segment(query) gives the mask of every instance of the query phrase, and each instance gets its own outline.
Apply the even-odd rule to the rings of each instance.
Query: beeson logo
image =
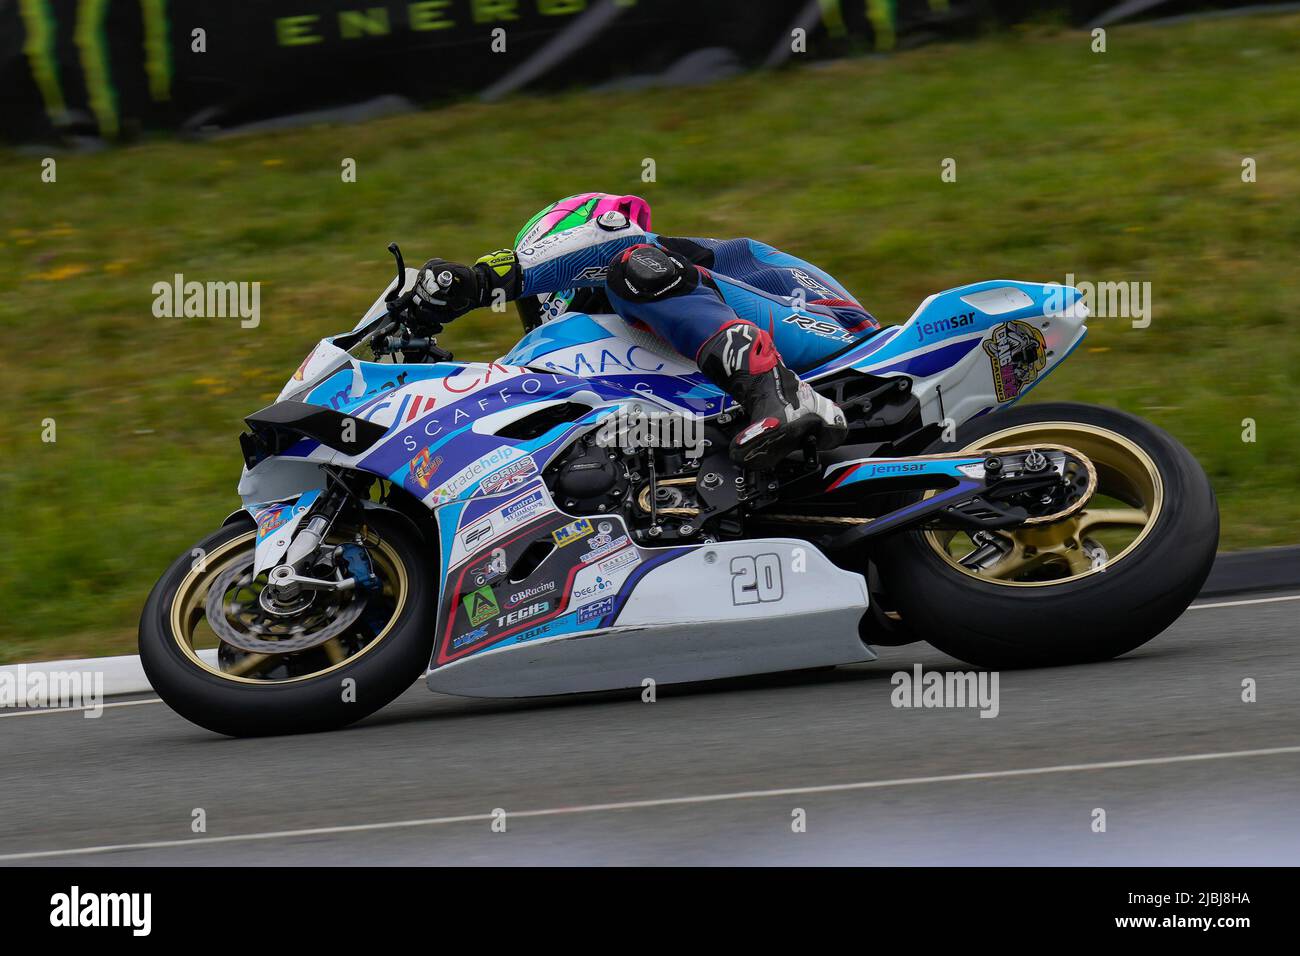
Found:
[[[472,625],[477,626],[498,615],[500,611],[496,598],[491,588],[486,585],[463,597],[463,603]]]

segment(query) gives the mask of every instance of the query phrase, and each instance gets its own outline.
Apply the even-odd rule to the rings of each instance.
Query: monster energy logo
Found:
[[[866,14],[872,28],[875,48],[879,50],[893,49],[896,44],[896,23],[897,19],[896,0],[865,0]],[[823,25],[832,37],[842,37],[848,34],[842,11],[842,0],[819,0]],[[946,12],[949,8],[949,0],[929,0],[930,9],[935,12]]]
[[[78,0],[71,34],[77,50],[89,106],[104,137],[115,137],[119,130],[117,94],[112,81],[105,24],[109,0]],[[68,113],[57,52],[59,25],[53,11],[53,0],[19,0],[19,9],[26,36],[23,48],[47,115],[56,126],[66,125]],[[171,91],[171,67],[168,39],[167,0],[139,0],[144,29],[143,54],[151,97],[158,102],[169,100]]]
[[[389,36],[399,29],[422,34],[515,21],[528,12],[544,18],[575,18],[593,8],[593,0],[400,0],[393,2],[357,4],[356,8],[270,17],[264,25],[277,47],[286,48]],[[55,13],[56,0],[16,0],[25,36],[22,47],[45,111],[54,126],[65,126],[69,118],[67,78],[58,54],[61,39],[72,39],[88,106],[103,137],[115,137],[120,130],[119,95],[114,82],[107,35],[110,0],[77,0],[71,22]],[[171,100],[173,76],[168,0],[138,0],[112,6],[115,19],[120,9],[138,6],[143,27],[142,57],[150,98],[157,103]],[[876,49],[887,50],[896,46],[898,0],[818,0],[821,23],[831,37],[847,36],[846,11],[857,19],[865,9]],[[648,0],[615,0],[616,7],[627,8],[649,5]],[[950,0],[927,0],[932,11],[947,11]]]

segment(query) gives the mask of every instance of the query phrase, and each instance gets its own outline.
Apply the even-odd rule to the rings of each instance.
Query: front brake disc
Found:
[[[309,608],[297,617],[275,618],[268,624],[259,623],[264,617],[257,598],[247,606],[225,601],[227,592],[240,577],[249,576],[249,582],[240,588],[255,589],[251,577],[252,561],[229,568],[216,578],[209,589],[205,603],[205,611],[209,625],[220,640],[243,651],[261,654],[288,654],[319,646],[347,631],[362,613],[368,600],[364,596],[353,592],[347,595],[346,603],[313,609]],[[256,609],[257,618],[247,622],[240,616],[250,609]],[[258,633],[275,636],[259,638]]]

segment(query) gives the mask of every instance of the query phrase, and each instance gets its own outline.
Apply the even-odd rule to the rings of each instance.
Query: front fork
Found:
[[[251,515],[257,526],[254,573],[259,574],[279,564],[294,540],[298,529],[304,522],[323,493],[324,489],[313,489],[279,501],[247,506],[245,510]]]
[[[368,587],[374,573],[361,545],[341,545],[334,579],[322,578],[301,572],[310,567],[339,515],[352,500],[351,493],[342,481],[336,481],[325,489],[314,489],[280,502],[251,506],[247,509],[257,523],[258,533],[255,548],[254,576],[268,570],[269,586],[279,598],[286,599],[303,590],[349,590],[357,586]]]

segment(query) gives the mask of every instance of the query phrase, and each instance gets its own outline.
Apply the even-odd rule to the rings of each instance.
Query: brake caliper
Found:
[[[336,552],[338,562],[345,575],[354,579],[356,587],[361,590],[377,590],[381,584],[375,573],[368,550],[360,544],[350,543],[339,546]]]

